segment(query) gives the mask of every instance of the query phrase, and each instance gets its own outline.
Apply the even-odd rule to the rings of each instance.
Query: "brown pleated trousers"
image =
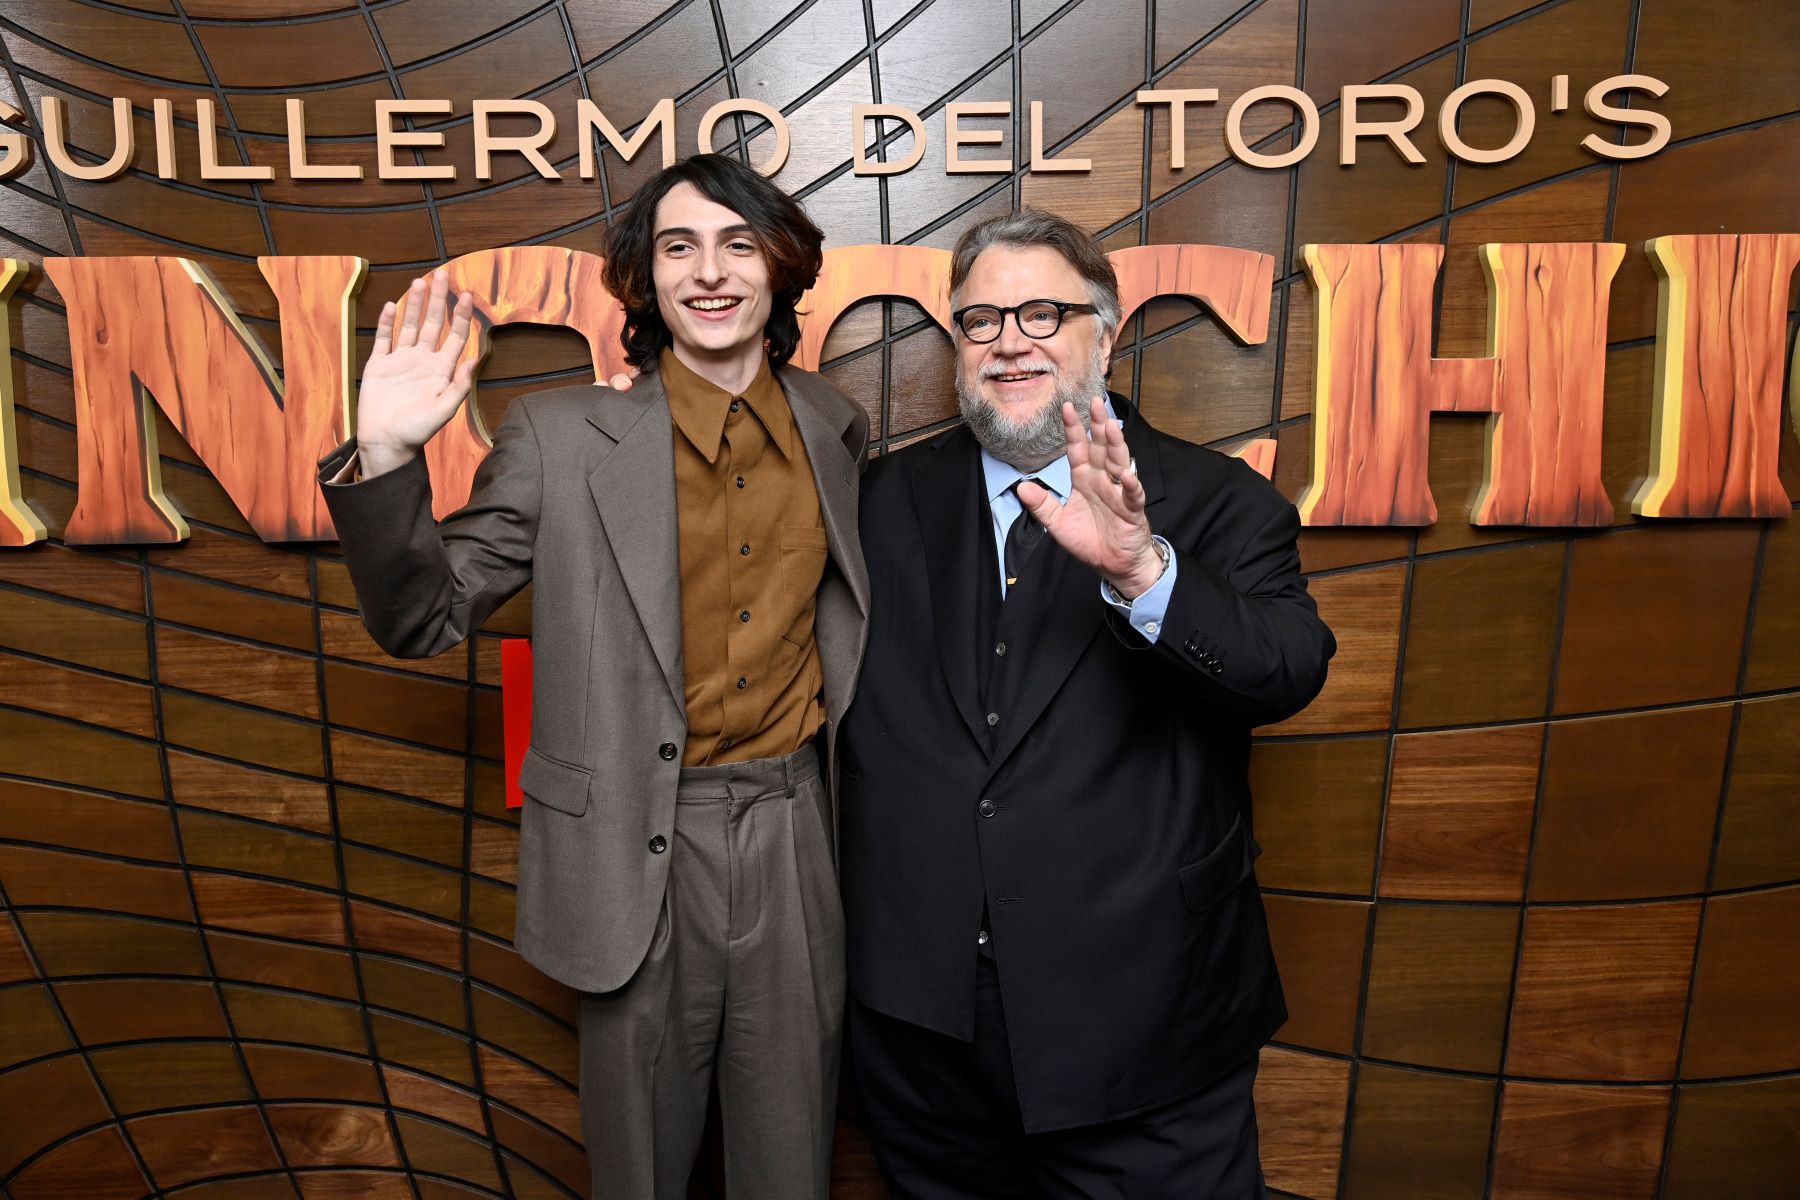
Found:
[[[648,954],[630,981],[614,992],[583,995],[580,1002],[581,1108],[596,1200],[682,1200],[700,1143],[715,1071],[722,1113],[726,1181],[729,1200],[824,1200],[827,1196],[844,998],[843,922],[832,849],[830,802],[811,744],[785,758],[682,770],[667,891]]]

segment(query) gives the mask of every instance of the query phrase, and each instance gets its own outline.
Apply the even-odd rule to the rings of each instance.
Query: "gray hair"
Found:
[[[986,219],[966,231],[959,239],[953,251],[950,281],[952,307],[978,255],[995,245],[1018,249],[1046,246],[1058,251],[1083,278],[1100,327],[1108,334],[1116,333],[1122,317],[1116,273],[1098,242],[1082,228],[1056,214],[1030,207]]]

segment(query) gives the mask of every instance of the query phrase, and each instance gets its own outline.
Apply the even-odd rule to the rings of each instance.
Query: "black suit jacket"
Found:
[[[1179,574],[1159,640],[1151,646],[1101,600],[1099,578],[1047,539],[1002,609],[977,444],[963,427],[872,464],[862,492],[862,539],[871,581],[871,624],[861,686],[842,730],[841,850],[851,984],[858,999],[878,1011],[960,1039],[972,1037],[976,934],[987,909],[1027,1132],[1109,1121],[1187,1095],[1256,1052],[1286,1018],[1256,880],[1247,769],[1250,728],[1300,711],[1320,690],[1335,645],[1299,575],[1296,509],[1244,463],[1155,431],[1115,396],[1147,495],[1150,526],[1174,546]],[[982,605],[997,612],[1009,647],[1000,655]]]

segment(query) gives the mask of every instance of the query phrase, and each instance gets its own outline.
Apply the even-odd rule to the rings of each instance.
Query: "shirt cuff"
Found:
[[[1177,562],[1172,546],[1159,535],[1153,535],[1153,540],[1161,545],[1168,555],[1162,574],[1151,587],[1131,601],[1115,600],[1111,589],[1103,582],[1100,587],[1103,600],[1127,619],[1131,625],[1148,643],[1153,644],[1159,640],[1167,610],[1174,589],[1177,572]]]
[[[352,449],[339,470],[331,477],[324,481],[328,484],[339,486],[353,484],[362,481],[360,458],[358,450]]]

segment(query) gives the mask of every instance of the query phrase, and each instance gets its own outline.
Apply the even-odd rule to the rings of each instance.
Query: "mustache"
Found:
[[[985,379],[1027,371],[1039,371],[1054,377],[1060,373],[1054,362],[1046,360],[1030,360],[1012,363],[998,363],[994,362],[984,363],[978,370],[978,378]]]

